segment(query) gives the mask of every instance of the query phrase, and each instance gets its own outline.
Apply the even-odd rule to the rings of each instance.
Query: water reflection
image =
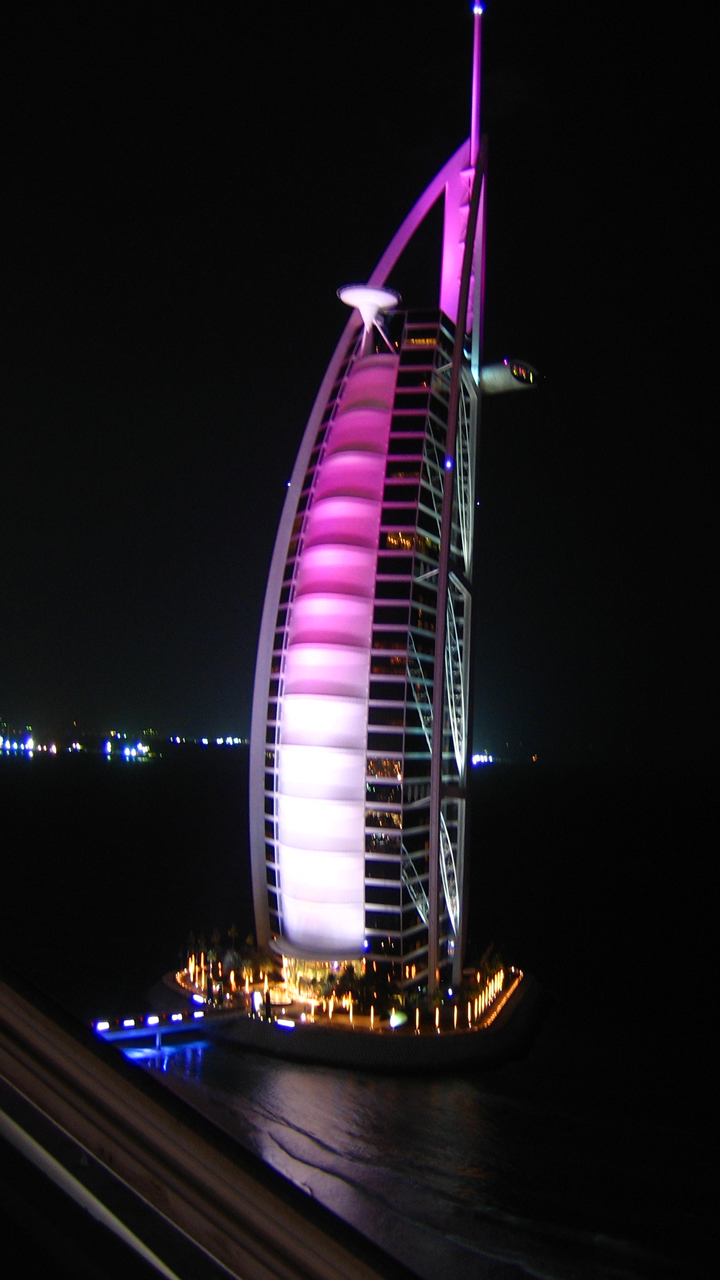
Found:
[[[159,1049],[154,1047],[135,1047],[131,1044],[120,1046],[124,1057],[129,1061],[148,1066],[163,1074],[167,1074],[169,1064],[173,1064],[171,1074],[179,1069],[187,1080],[202,1080],[203,1053],[211,1047],[209,1040],[198,1040],[180,1043],[165,1040]]]
[[[539,1107],[490,1086],[482,1076],[469,1074],[437,1079],[371,1076],[278,1061],[206,1044],[187,1046],[143,1060],[170,1087],[268,1163],[418,1272],[435,1280],[517,1275],[516,1265],[557,1278],[582,1275],[589,1256],[602,1275],[605,1262],[627,1276],[653,1275],[659,1261],[630,1239],[618,1210],[627,1177],[618,1176],[618,1149],[597,1122],[572,1113]],[[599,1244],[598,1221],[605,1232]]]

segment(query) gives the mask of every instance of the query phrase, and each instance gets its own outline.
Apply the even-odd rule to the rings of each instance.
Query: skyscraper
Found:
[[[300,446],[275,544],[264,607],[256,669],[251,744],[251,849],[258,944],[294,961],[322,964],[361,959],[401,986],[433,989],[441,976],[459,977],[464,949],[466,860],[465,834],[469,728],[470,629],[476,424],[480,363],[484,242],[484,166],[479,134],[480,6],[475,10],[471,135],[438,173],[403,223],[366,285],[338,291],[353,310],[327,371]],[[397,259],[437,200],[445,200],[440,294],[434,310],[401,309],[399,297],[384,286]],[[510,366],[497,376],[514,381]]]

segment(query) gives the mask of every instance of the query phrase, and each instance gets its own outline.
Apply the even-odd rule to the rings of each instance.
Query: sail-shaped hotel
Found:
[[[508,364],[480,369],[484,260],[485,188],[480,126],[480,5],[475,7],[471,135],[436,175],[400,228],[366,284],[338,290],[353,309],[320,389],[299,449],[277,535],[261,624],[253,703],[250,779],[253,888],[258,944],[307,972],[348,961],[372,964],[374,973],[405,988],[433,991],[440,980],[459,979],[463,958],[468,850],[465,839],[468,756],[474,489],[478,392],[527,387],[534,376],[527,366]],[[439,305],[433,310],[417,310],[387,287],[394,264],[432,207],[445,201]]]

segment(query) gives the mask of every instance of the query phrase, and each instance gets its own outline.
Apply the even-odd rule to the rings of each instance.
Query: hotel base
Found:
[[[416,1031],[413,1017],[393,1025],[394,1020],[375,1020],[372,1029],[368,1015],[352,1017],[344,1010],[310,1020],[297,1004],[274,1009],[271,1017],[229,1013],[204,1025],[205,1034],[224,1043],[300,1062],[320,1064],[356,1070],[395,1071],[403,1073],[448,1071],[468,1067],[495,1067],[523,1054],[530,1044],[544,1012],[546,1000],[540,984],[530,975],[511,976],[503,996],[469,1027],[466,1010],[454,1028],[453,1015],[458,1005],[425,1012]]]

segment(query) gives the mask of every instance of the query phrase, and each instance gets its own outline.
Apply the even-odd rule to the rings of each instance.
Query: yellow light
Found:
[[[419,1007],[416,1007],[415,1016],[415,1028],[416,1032],[419,1032],[419,1024],[420,1012]]]
[[[472,1024],[471,1011],[471,1004],[468,1000],[467,1008],[467,1012],[468,1024],[469,1028]]]
[[[371,1032],[374,1028],[374,1006],[371,1006],[370,1013],[370,1026]]]
[[[453,1011],[453,1025],[454,1029],[457,1029],[458,1007],[456,1004]]]
[[[435,1011],[435,1025],[437,1030],[439,1031],[439,1024],[440,1010],[438,1005]]]

